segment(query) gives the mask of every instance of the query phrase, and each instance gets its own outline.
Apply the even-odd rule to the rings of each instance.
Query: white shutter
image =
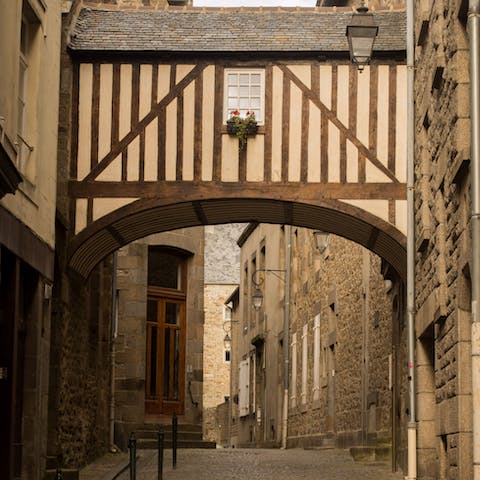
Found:
[[[297,370],[297,334],[293,333],[292,335],[291,350],[291,406],[292,408],[296,406],[296,392]]]
[[[320,316],[321,315],[317,314],[314,319],[314,329],[313,327],[314,335],[314,353],[313,363],[314,361],[313,370],[313,399],[315,400],[319,399],[320,393]]]
[[[240,362],[239,369],[239,412],[240,418],[249,414],[249,379],[250,375],[249,368],[249,359]]]
[[[307,393],[307,386],[308,364],[308,324],[303,325],[302,340],[302,373],[301,396],[301,403],[306,405]]]

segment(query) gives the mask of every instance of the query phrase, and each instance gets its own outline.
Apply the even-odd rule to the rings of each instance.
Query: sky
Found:
[[[210,7],[226,7],[249,6],[253,7],[262,6],[266,7],[279,6],[288,6],[293,7],[297,6],[304,7],[314,7],[316,3],[316,0],[193,0],[194,6],[201,7],[201,6]]]

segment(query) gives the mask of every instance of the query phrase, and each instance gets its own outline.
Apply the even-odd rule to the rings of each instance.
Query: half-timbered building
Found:
[[[406,191],[405,179],[406,113],[405,14],[403,10],[376,11],[375,19],[379,26],[373,62],[361,71],[350,63],[345,33],[352,9],[308,8],[207,9],[165,6],[156,2],[132,7],[74,1],[67,33],[64,81],[65,105],[62,128],[69,128],[68,140],[60,151],[69,206],[68,268],[72,276],[88,278],[115,250],[147,235],[187,227],[235,222],[259,222],[296,225],[331,232],[367,247],[384,259],[384,273],[401,283],[405,277]],[[145,379],[127,383],[133,392],[144,391]],[[84,455],[70,460],[71,464],[86,461]]]

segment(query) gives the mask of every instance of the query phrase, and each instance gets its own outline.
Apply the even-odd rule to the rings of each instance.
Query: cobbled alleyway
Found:
[[[392,474],[387,463],[374,463],[366,464],[354,462],[347,451],[341,450],[313,450],[291,449],[287,450],[259,449],[220,449],[216,450],[179,450],[177,457],[177,468],[172,471],[171,460],[171,451],[165,451],[165,457],[164,480],[270,480],[294,480],[298,479],[315,480],[399,480],[404,477],[399,473]],[[144,452],[139,460],[136,480],[157,480],[157,456],[155,451]],[[122,480],[129,480],[129,474],[127,470],[117,479]]]

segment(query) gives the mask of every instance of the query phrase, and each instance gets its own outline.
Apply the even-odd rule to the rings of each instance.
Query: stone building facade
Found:
[[[336,445],[340,447],[385,445],[393,450],[393,462],[397,469],[404,466],[405,437],[403,432],[405,393],[400,380],[404,373],[405,353],[404,319],[401,310],[401,283],[395,277],[389,277],[388,270],[380,258],[362,247],[339,237],[327,234],[328,244],[320,249],[315,248],[315,236],[312,230],[292,227],[291,249],[289,329],[289,400],[287,446]],[[240,324],[235,341],[236,364],[234,385],[238,394],[238,403],[234,409],[234,424],[238,431],[237,446],[280,446],[282,441],[282,420],[284,364],[284,306],[287,284],[286,251],[288,243],[287,227],[261,224],[249,226],[240,239],[242,272],[238,307],[234,313]],[[263,305],[257,310],[253,308],[252,295],[258,287],[263,293]]]
[[[415,150],[416,272],[416,303],[418,441],[419,479],[443,478],[455,479],[472,478],[472,419],[471,378],[471,234],[469,230],[470,204],[470,179],[469,175],[470,147],[468,37],[466,28],[468,1],[450,1],[437,0],[416,2],[415,51],[416,68],[415,85]]]
[[[115,342],[115,442],[120,448],[125,449],[131,431],[140,429],[144,423],[171,423],[171,414],[176,413],[182,423],[201,425],[202,413],[203,347],[204,312],[203,307],[204,245],[204,234],[202,226],[154,235],[133,243],[119,251],[117,270],[118,308],[118,324]],[[182,298],[171,292],[156,292],[155,273],[151,271],[156,261],[152,255],[152,251],[178,254],[184,265],[184,270],[181,274],[186,279],[171,290],[184,292]],[[177,310],[177,317],[172,319],[170,311],[174,305]],[[169,265],[162,259],[165,272],[169,272]],[[177,333],[170,327],[176,321]],[[171,363],[169,370],[164,365]]]
[[[245,225],[239,224],[226,224],[205,227],[205,280],[204,303],[205,312],[204,341],[203,420],[203,426],[204,438],[225,444],[227,436],[228,422],[220,420],[228,417],[216,415],[217,406],[230,396],[231,349],[226,345],[224,340],[227,334],[232,337],[231,309],[225,303],[239,283],[239,257],[240,251],[236,242]]]
[[[0,312],[0,478],[7,480],[18,478],[39,479],[45,467],[46,445],[46,430],[48,411],[48,370],[50,350],[50,315],[54,269],[58,104],[56,98],[59,90],[60,52],[60,13],[59,2],[52,0],[12,0],[0,3]]]

